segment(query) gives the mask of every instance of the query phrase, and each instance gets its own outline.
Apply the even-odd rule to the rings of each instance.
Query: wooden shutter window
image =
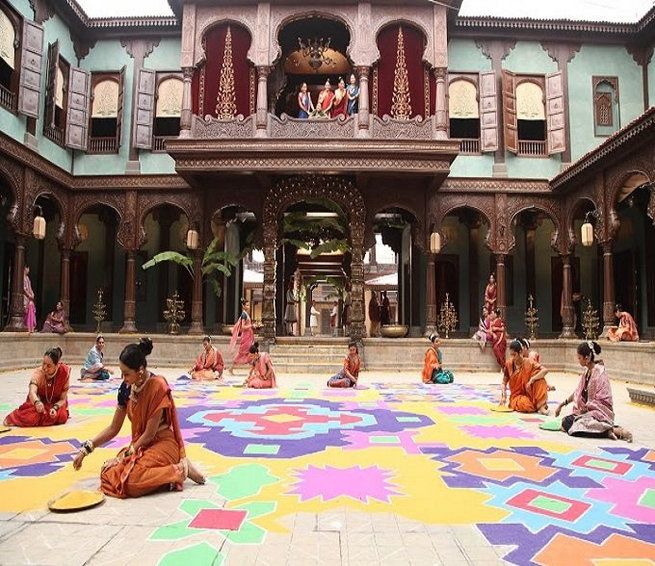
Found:
[[[498,150],[498,122],[497,97],[496,76],[494,71],[488,71],[479,73],[480,111],[480,122],[481,152],[492,152]]]
[[[562,71],[546,75],[546,109],[547,131],[547,145],[549,155],[565,152],[566,148],[565,116],[564,93]]]
[[[120,148],[121,143],[122,121],[124,106],[124,96],[125,80],[126,66],[123,66],[119,74],[119,81],[118,102],[117,106],[116,129],[116,149]]]
[[[516,109],[516,78],[515,74],[506,70],[502,70],[502,77],[503,112],[504,118],[504,129],[505,147],[509,152],[518,153],[518,129]]]
[[[84,151],[87,150],[88,136],[90,88],[91,77],[90,73],[81,69],[72,66],[70,70],[69,83],[66,132],[65,141],[67,147]]]
[[[135,148],[144,149],[152,149],[154,110],[156,79],[156,73],[152,70],[141,68],[139,72],[136,96],[135,120],[133,132],[133,144]]]
[[[43,48],[44,32],[43,27],[29,20],[23,20],[22,44],[21,49],[21,67],[18,96],[18,103],[17,108],[18,112],[29,117],[38,118],[40,98],[40,90],[42,71]]]
[[[46,80],[45,105],[45,115],[44,128],[54,127],[55,123],[55,103],[56,93],[57,71],[59,67],[59,45],[58,40],[48,46],[48,67]]]

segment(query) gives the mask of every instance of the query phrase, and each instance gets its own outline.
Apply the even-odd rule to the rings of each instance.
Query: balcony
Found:
[[[543,157],[547,156],[546,145],[546,141],[539,141],[529,140],[531,141],[518,140],[518,150],[517,155],[521,156],[532,157]]]
[[[460,154],[467,155],[480,155],[480,139],[478,138],[472,139],[464,138],[459,140],[460,142]]]
[[[16,101],[17,101],[15,93],[14,93],[2,85],[0,85],[0,105],[13,112],[17,111],[16,110]]]
[[[44,128],[44,136],[60,146],[64,146],[64,130],[58,126],[52,125],[46,125]]]
[[[117,139],[114,135],[109,137],[90,137],[89,140],[87,153],[92,154],[103,154],[118,153],[118,144]]]
[[[152,152],[166,152],[165,145],[165,141],[172,139],[177,139],[177,136],[153,136],[152,141]]]

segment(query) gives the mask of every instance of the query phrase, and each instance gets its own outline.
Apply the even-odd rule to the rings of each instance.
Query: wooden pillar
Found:
[[[352,239],[351,270],[351,286],[350,295],[351,301],[349,317],[349,328],[350,336],[353,341],[361,342],[366,335],[364,303],[364,226],[353,226],[352,231],[355,235]]]
[[[603,328],[601,337],[606,337],[609,327],[613,326],[615,321],[614,311],[615,307],[615,296],[614,273],[612,245],[612,241],[602,242],[603,250]]]
[[[257,86],[256,111],[256,137],[266,137],[267,135],[268,109],[267,100],[267,78],[271,71],[271,67],[267,66],[256,66],[258,83]]]
[[[270,343],[275,341],[276,331],[276,311],[275,307],[276,291],[276,241],[267,241],[264,246],[264,272],[262,312],[263,336],[266,341]]]
[[[10,307],[10,319],[4,331],[23,332],[27,330],[25,325],[24,316],[24,304],[23,283],[25,260],[25,236],[16,234],[15,238],[14,267],[12,281],[12,285]]]
[[[497,307],[500,311],[502,319],[507,323],[506,316],[507,307],[506,300],[506,267],[505,269],[506,254],[498,253],[495,255],[496,259],[496,269],[497,291]]]
[[[135,322],[136,300],[136,250],[126,250],[127,255],[126,260],[125,287],[124,312],[124,321],[119,333],[137,333],[137,328]]]
[[[192,87],[193,67],[185,67],[183,70],[183,87],[182,104],[180,120],[180,138],[190,138],[191,134],[192,116]]]
[[[355,66],[355,71],[359,76],[359,87],[360,91],[358,105],[358,133],[360,137],[370,137],[370,115],[369,92],[369,81],[370,67],[366,66]]]
[[[436,332],[437,328],[437,301],[436,278],[436,255],[429,252],[427,254],[426,281],[426,320],[425,335],[428,336],[432,333]]]
[[[572,282],[571,259],[570,254],[565,254],[561,256],[562,262],[563,276],[562,280],[563,282],[562,303],[561,307],[563,323],[563,328],[559,338],[575,338],[574,318],[575,320],[572,296]]]
[[[61,261],[60,284],[60,299],[63,305],[66,316],[66,328],[67,332],[72,331],[70,324],[70,261],[71,249],[65,248],[61,248]]]
[[[191,325],[189,330],[189,334],[194,335],[200,335],[204,334],[203,317],[203,297],[202,274],[202,261],[203,249],[197,249],[193,251],[193,258],[194,262],[193,271],[194,275],[193,282],[191,320]]]
[[[435,135],[436,139],[448,139],[448,113],[446,83],[446,79],[447,69],[443,67],[439,67],[434,70],[436,79],[435,98]]]
[[[468,220],[467,225],[469,232],[469,251],[468,255],[469,263],[469,326],[473,327],[477,327],[480,314],[480,308],[479,301],[480,297],[479,286],[479,256],[480,230],[481,224],[479,218]]]

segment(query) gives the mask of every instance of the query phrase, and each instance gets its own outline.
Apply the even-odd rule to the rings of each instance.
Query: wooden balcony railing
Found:
[[[467,138],[462,138],[464,139],[460,139],[460,154],[480,154],[480,138],[471,139]]]
[[[114,135],[110,137],[90,137],[88,145],[88,153],[98,154],[111,153],[117,153],[118,147],[117,139]]]
[[[2,85],[0,85],[0,105],[6,108],[12,112],[16,110],[16,95],[11,91]]]
[[[177,136],[153,136],[152,145],[152,152],[165,152],[165,144],[166,140],[173,139],[177,139]]]
[[[533,156],[542,157],[547,155],[546,148],[546,141],[526,141],[518,140],[518,156]]]
[[[64,140],[64,133],[63,129],[53,125],[49,125],[44,127],[44,136],[52,141],[57,144],[63,146]]]

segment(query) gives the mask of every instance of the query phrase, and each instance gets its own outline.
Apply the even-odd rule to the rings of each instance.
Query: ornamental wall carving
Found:
[[[420,116],[416,116],[411,119],[396,119],[386,115],[381,118],[376,115],[371,116],[370,129],[372,138],[379,139],[402,139],[429,140],[434,138],[434,130],[432,120],[425,120]]]
[[[233,119],[219,119],[208,115],[204,120],[195,114],[192,118],[191,137],[198,139],[244,138],[253,138],[255,134],[255,121],[252,115],[245,118],[240,115]]]
[[[6,185],[11,201],[10,211],[7,217],[7,220],[14,231],[20,231],[20,214],[24,208],[23,189],[24,168],[17,162],[0,154],[0,181],[6,181],[2,185]]]
[[[280,139],[290,138],[313,139],[317,140],[329,138],[339,139],[350,138],[355,138],[357,124],[354,116],[343,119],[340,117],[332,119],[304,119],[306,120],[292,118],[284,114],[279,118],[269,114],[269,137]]]

